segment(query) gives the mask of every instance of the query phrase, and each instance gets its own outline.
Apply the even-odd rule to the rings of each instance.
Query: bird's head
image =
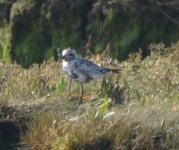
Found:
[[[58,50],[58,55],[59,59],[61,59],[69,62],[70,61],[75,59],[76,57],[76,51],[74,49],[68,48],[66,49],[65,49],[60,53],[58,48],[57,52]]]

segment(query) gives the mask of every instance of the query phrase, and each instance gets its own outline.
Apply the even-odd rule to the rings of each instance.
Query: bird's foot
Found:
[[[72,96],[72,92],[69,91],[65,93],[65,96],[69,98],[73,97]]]
[[[90,100],[91,101],[92,99],[92,101],[97,99],[96,98],[96,97],[93,96],[95,95],[87,95],[80,97],[80,98],[78,102],[78,106],[81,105],[86,99],[87,101]]]

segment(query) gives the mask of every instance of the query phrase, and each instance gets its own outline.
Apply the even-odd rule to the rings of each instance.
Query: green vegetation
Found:
[[[117,58],[121,60],[127,59],[129,53],[138,51],[139,47],[143,49],[143,57],[149,54],[148,44],[153,43],[158,43],[163,42],[168,45],[177,42],[179,38],[179,33],[178,10],[179,5],[177,0],[158,0],[160,1],[146,0],[141,1],[135,0],[113,0],[109,1],[95,0],[84,0],[86,1],[78,0],[74,1],[68,0],[64,1],[52,0],[22,0],[12,1],[6,0],[0,2],[0,35],[3,34],[4,26],[10,28],[11,37],[5,41],[0,39],[0,43],[5,43],[6,54],[10,52],[10,56],[8,56],[8,60],[15,61],[25,67],[27,67],[34,63],[42,63],[44,59],[47,60],[53,56],[54,52],[58,47],[65,48],[70,46],[76,48],[81,54],[85,54],[85,47],[87,47],[94,53],[102,52],[109,44],[114,53],[110,54],[113,58]],[[91,37],[91,41],[90,45],[87,44],[89,36]]]
[[[0,31],[0,58],[3,62],[8,64],[12,63],[11,53],[10,49],[11,51],[11,35],[10,28],[5,26],[3,26]]]
[[[45,61],[41,66],[34,64],[28,69],[24,69],[17,64],[9,65],[0,62],[0,80],[1,84],[0,91],[0,118],[1,122],[6,121],[11,121],[11,123],[17,124],[24,129],[25,125],[25,132],[20,133],[21,139],[20,144],[23,147],[28,147],[32,149],[73,150],[77,149],[82,150],[98,149],[103,150],[124,149],[128,150],[149,149],[179,149],[179,129],[178,125],[179,121],[179,52],[179,42],[170,47],[166,47],[163,43],[157,45],[153,44],[149,47],[152,54],[144,59],[142,59],[141,53],[131,54],[127,61],[119,62],[106,55],[102,54],[94,55],[89,58],[94,61],[103,66],[109,66],[112,68],[121,68],[121,74],[111,74],[103,80],[86,84],[85,89],[85,94],[91,94],[91,99],[84,100],[82,105],[77,106],[79,92],[78,85],[73,82],[71,91],[72,95],[68,98],[67,79],[60,66],[60,63],[53,60]]]

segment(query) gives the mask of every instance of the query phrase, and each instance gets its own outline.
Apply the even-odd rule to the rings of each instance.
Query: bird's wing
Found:
[[[80,59],[77,60],[74,64],[75,69],[81,73],[86,74],[90,74],[88,75],[93,74],[103,74],[107,72],[99,67],[99,66],[92,62],[88,60],[80,58]]]

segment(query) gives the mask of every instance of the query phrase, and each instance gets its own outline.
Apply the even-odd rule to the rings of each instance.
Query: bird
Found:
[[[80,87],[80,95],[78,104],[81,104],[84,92],[83,84],[95,80],[102,78],[109,74],[109,72],[118,73],[119,71],[119,69],[104,68],[99,66],[93,62],[87,59],[83,58],[78,55],[77,56],[76,50],[75,50],[71,48],[67,48],[63,50],[62,50],[61,54],[58,49],[58,55],[59,59],[62,59],[62,65],[63,71],[67,74],[71,81],[72,80],[73,80],[79,83]]]

